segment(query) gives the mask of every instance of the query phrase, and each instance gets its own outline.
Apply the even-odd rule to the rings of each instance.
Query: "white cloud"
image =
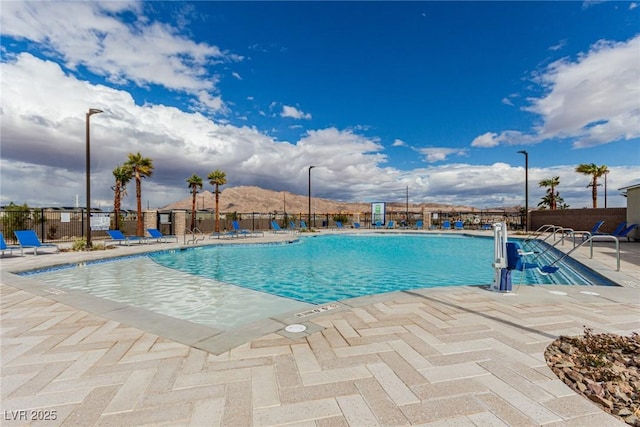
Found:
[[[500,133],[488,132],[475,138],[470,145],[474,147],[488,148],[500,145],[526,145],[538,142],[535,136],[527,135],[517,131],[508,130]]]
[[[305,113],[297,108],[295,107],[284,105],[281,113],[280,114],[281,117],[285,117],[297,119],[310,119],[312,118],[311,114],[307,113]]]
[[[517,131],[488,132],[475,138],[471,144],[475,147],[493,147],[503,144],[507,145],[536,143],[551,139],[568,139],[573,142],[574,148],[582,148],[605,144],[621,140],[628,140],[640,137],[640,66],[640,34],[626,42],[616,43],[601,41],[593,45],[590,51],[581,55],[574,61],[563,59],[551,64],[533,79],[546,91],[542,97],[528,99],[529,105],[523,109],[539,116],[541,124],[530,133]]]
[[[236,72],[232,72],[232,76],[236,78],[238,80],[242,80],[242,78],[239,74],[239,73]]]
[[[416,150],[424,155],[427,162],[432,163],[440,161],[445,161],[448,157],[452,155],[463,156],[467,156],[467,150],[463,149],[452,148],[446,147],[430,147],[426,148],[421,148]]]
[[[73,69],[83,66],[117,84],[132,82],[140,86],[155,84],[171,89],[192,93],[215,90],[215,81],[207,68],[217,63],[243,60],[240,56],[228,53],[215,46],[195,42],[179,34],[179,29],[167,24],[151,21],[145,16],[142,3],[130,1],[106,2],[40,2],[16,1],[3,3],[0,21],[3,35],[26,40],[38,44],[43,51],[53,52],[62,59],[66,67]],[[132,22],[126,23],[118,17],[125,16],[138,18]]]
[[[404,141],[399,139],[395,139],[392,145],[392,146],[397,147],[407,147],[408,145]]]

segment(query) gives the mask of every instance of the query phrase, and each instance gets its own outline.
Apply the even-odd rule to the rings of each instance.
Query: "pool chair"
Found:
[[[639,225],[637,224],[631,224],[631,225],[627,227],[618,234],[614,236],[620,238],[622,237],[626,237],[629,242],[630,240],[630,235],[629,237],[630,232],[637,228],[638,228]]]
[[[21,251],[21,256],[24,256],[24,249],[33,249],[34,255],[38,255],[38,248],[53,248],[57,252],[59,252],[59,247],[54,244],[45,244],[40,241],[35,231],[31,230],[22,230],[13,232],[18,241],[19,247]]]
[[[423,227],[423,221],[421,220],[420,220],[416,221],[416,223],[415,228],[418,229],[422,229]]]
[[[374,224],[374,228],[379,229],[377,228],[382,228],[382,222],[380,221],[376,221]]]
[[[490,230],[492,229],[492,225],[490,224],[483,224],[481,228],[483,230]]]
[[[387,229],[393,229],[395,226],[395,222],[393,221],[388,221],[387,225],[386,226]]]
[[[146,243],[146,239],[141,237],[135,236],[126,236],[119,230],[106,230],[109,235],[111,239],[109,242],[116,242],[120,245],[124,242],[127,246],[132,242],[142,243]]]
[[[626,221],[620,222],[614,231],[609,234],[615,236],[616,236],[620,234],[627,228],[627,224],[629,224]],[[595,235],[607,235],[608,233],[597,232],[593,234]]]
[[[178,237],[174,235],[165,235],[161,233],[158,229],[148,228],[147,231],[150,236],[151,239],[155,239],[157,243],[158,242],[163,243],[168,243],[170,238],[171,239],[175,239],[176,243],[178,242]]]
[[[336,228],[339,229],[344,229],[344,227],[342,223],[343,222],[337,221],[336,221]]]
[[[298,228],[295,223],[294,221],[290,221],[289,224],[289,229],[292,230],[297,230]]]
[[[272,220],[271,222],[271,226],[274,233],[286,233],[287,231],[281,228],[275,220]]]
[[[304,220],[300,220],[300,228],[301,230],[306,229],[308,229],[308,227],[305,221]]]
[[[361,228],[361,224],[357,222],[354,222],[353,225],[353,227],[357,229]]]
[[[14,249],[19,249],[19,247],[17,246],[13,246],[7,245],[2,232],[0,232],[0,247],[1,255],[4,256],[6,250],[7,251],[9,252],[9,256],[14,254],[12,253]]]
[[[622,227],[622,229],[619,227],[610,234],[603,233],[599,233],[593,236],[593,240],[599,240],[598,237],[613,236],[619,239],[627,237],[627,241],[630,241],[630,237],[629,235],[632,231],[638,227],[638,224],[632,224],[627,227],[625,222],[625,227]]]
[[[265,234],[261,232],[253,232],[247,229],[245,229],[241,228],[238,221],[237,220],[233,220],[232,222],[233,230],[230,231],[230,235],[235,233],[239,238],[239,236],[248,237],[255,237],[259,234],[263,236]]]
[[[442,226],[442,228],[446,230],[450,230],[451,229],[451,225],[450,221],[443,221]]]
[[[595,235],[599,233],[600,228],[601,228],[605,221],[603,220],[601,220],[596,223],[590,231],[591,235]]]
[[[526,262],[524,256],[533,254],[533,252],[524,252],[518,242],[506,242],[507,267],[508,275],[513,270],[521,271],[520,282],[521,285],[525,275],[525,270],[530,269],[536,269],[541,275],[547,275],[556,272],[559,268],[551,265],[540,267],[539,264]]]
[[[455,220],[454,225],[455,230],[463,230],[464,228],[464,222],[462,221],[456,221]]]

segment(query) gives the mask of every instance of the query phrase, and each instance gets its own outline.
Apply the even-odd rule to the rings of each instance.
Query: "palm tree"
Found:
[[[215,214],[216,212],[215,221],[215,232],[219,232],[219,186],[226,184],[226,177],[225,173],[217,169],[208,175],[209,183],[215,187]]]
[[[142,214],[142,203],[141,180],[142,178],[152,176],[153,167],[154,169],[152,159],[143,157],[140,152],[135,154],[131,153],[128,155],[128,159],[125,165],[131,169],[136,181],[137,216],[137,220],[136,235],[140,237],[144,237],[144,224]]]
[[[550,207],[550,209],[566,209],[568,206],[564,202],[563,198],[559,196],[559,192],[554,195],[547,193],[543,198],[542,196],[541,202],[537,204],[542,210],[546,207]],[[551,208],[552,202],[555,208]]]
[[[542,204],[549,206],[550,210],[557,210],[557,199],[560,194],[555,192],[555,188],[559,185],[560,181],[559,180],[559,175],[550,179],[543,180],[539,182],[539,186],[542,187],[548,188],[547,192]],[[545,197],[547,199],[545,202]]]
[[[192,209],[191,228],[192,233],[195,227],[196,211],[196,199],[197,189],[203,187],[203,179],[194,173],[191,177],[186,180],[188,186],[191,190],[192,194]]]
[[[592,181],[587,187],[592,186],[592,192],[593,208],[597,208],[597,182],[598,178],[609,172],[609,171],[606,165],[598,166],[593,163],[589,164],[581,164],[577,166],[575,171],[583,174],[592,176]]]
[[[112,172],[115,179],[115,185],[111,187],[114,192],[114,201],[115,229],[119,229],[119,218],[121,207],[121,200],[126,194],[126,186],[133,176],[133,172],[131,168],[125,165],[118,165]]]

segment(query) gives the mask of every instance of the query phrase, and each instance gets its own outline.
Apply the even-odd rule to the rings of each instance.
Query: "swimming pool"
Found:
[[[263,318],[269,314],[308,309],[327,302],[380,293],[431,287],[469,285],[489,285],[493,280],[493,238],[456,235],[420,235],[343,234],[305,237],[283,244],[218,245],[165,251],[108,262],[89,264],[76,268],[58,268],[38,275],[40,280],[64,288],[80,290],[102,298],[125,303],[175,317],[224,329]],[[518,284],[603,284],[584,268],[567,266],[564,262],[561,271],[544,277],[529,269],[523,278],[517,271],[513,276],[514,287]],[[548,256],[558,256],[549,251]]]

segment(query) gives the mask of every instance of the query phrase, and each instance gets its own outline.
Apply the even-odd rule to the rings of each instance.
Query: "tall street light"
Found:
[[[607,206],[607,177],[608,171],[604,173],[604,207],[606,210]]]
[[[309,223],[308,227],[310,230],[311,226],[311,169],[315,167],[316,166],[309,166],[308,171],[308,203]]]
[[[528,199],[529,201],[528,192],[528,152],[524,150],[521,150],[517,153],[524,154],[525,158],[525,231],[527,231],[528,233],[529,227],[529,221],[528,214],[529,216],[528,207]]]
[[[86,211],[86,246],[88,250],[92,247],[91,236],[91,217],[90,210],[91,200],[90,177],[90,116],[96,114],[102,113],[102,110],[91,108],[86,114],[86,202],[87,206]]]

